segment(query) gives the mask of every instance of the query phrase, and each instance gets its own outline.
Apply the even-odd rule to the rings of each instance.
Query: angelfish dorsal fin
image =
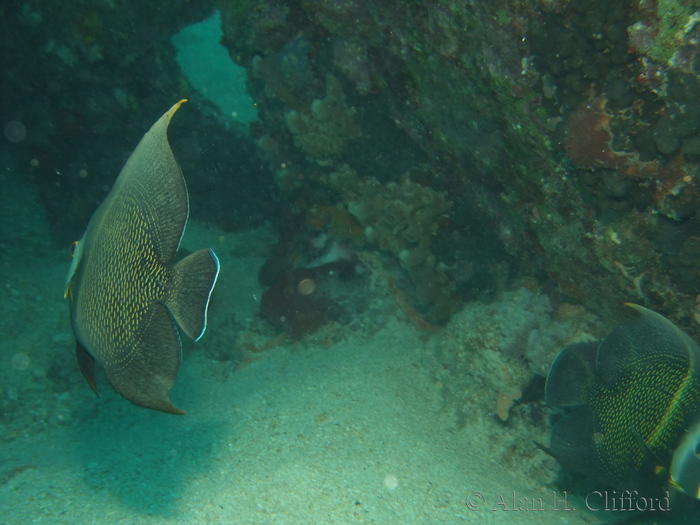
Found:
[[[151,128],[144,136],[124,166],[109,197],[114,201],[119,201],[119,206],[131,206],[136,208],[143,223],[140,227],[153,241],[153,249],[159,263],[167,265],[171,263],[179,246],[188,219],[189,203],[186,183],[168,142],[167,131],[170,121],[177,110],[187,100],[183,99],[171,107]]]

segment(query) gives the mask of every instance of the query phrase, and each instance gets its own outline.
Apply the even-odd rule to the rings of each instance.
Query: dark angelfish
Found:
[[[107,378],[116,391],[136,405],[175,414],[185,413],[170,403],[169,396],[181,361],[181,343],[174,320],[190,338],[198,340],[205,332],[208,303],[218,275],[219,262],[212,250],[202,249],[173,264],[188,218],[188,194],[184,179],[167,140],[167,125],[184,100],[176,104],[158,120],[144,136],[126,163],[109,194],[93,215],[83,237],[77,244],[64,295],[69,299],[72,325],[77,342],[77,359],[84,377],[96,394],[95,361],[103,367]]]
[[[628,304],[641,314],[614,329],[602,342],[573,345],[562,350],[553,363],[548,376],[545,392],[547,404],[554,407],[572,407],[571,411],[553,426],[550,447],[545,449],[562,463],[595,479],[623,490],[648,487],[659,483],[654,470],[660,465],[667,467],[677,451],[676,467],[672,470],[670,482],[674,483],[673,474],[677,476],[676,484],[689,494],[697,495],[700,470],[692,460],[698,438],[698,431],[693,426],[700,407],[700,347],[685,333],[661,315],[638,305]],[[689,428],[691,432],[683,448],[679,445]]]

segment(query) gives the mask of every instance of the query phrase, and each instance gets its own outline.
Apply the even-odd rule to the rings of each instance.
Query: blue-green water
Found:
[[[107,1],[51,7],[30,2],[0,7],[5,17],[0,102],[4,138],[0,147],[0,525],[48,524],[215,524],[258,525],[530,523],[560,524],[614,523],[630,515],[609,487],[563,468],[533,442],[547,443],[556,412],[543,405],[544,378],[553,358],[569,343],[600,339],[616,322],[576,300],[600,294],[572,276],[600,271],[602,289],[614,282],[626,300],[649,301],[670,281],[633,254],[640,222],[659,218],[628,181],[607,177],[601,191],[592,170],[559,171],[536,192],[517,185],[499,187],[494,174],[506,172],[521,185],[550,175],[510,170],[537,141],[514,144],[510,132],[531,136],[533,129],[557,130],[557,118],[543,124],[539,106],[526,98],[505,110],[503,121],[486,121],[471,97],[483,95],[484,114],[494,113],[493,91],[504,89],[518,101],[523,93],[505,81],[474,87],[440,65],[447,56],[467,77],[480,67],[468,59],[477,14],[455,29],[452,15],[466,3],[398,12],[380,37],[368,20],[377,14],[364,2],[228,4],[176,2],[165,11]],[[171,399],[188,413],[177,417],[136,407],[114,392],[98,368],[99,398],[94,395],[79,371],[64,286],[71,259],[70,247],[110,188],[137,140],[164,110],[184,96],[190,99],[171,125],[170,142],[190,188],[191,215],[181,251],[212,247],[222,264],[204,337],[195,344],[183,337],[183,359]],[[551,207],[551,201],[582,203],[571,194],[540,203],[541,194],[556,195],[560,183],[580,179],[606,207],[592,227]],[[292,322],[262,299],[282,276],[295,276],[284,312],[307,308],[322,323],[296,337],[283,331]],[[671,223],[664,255],[689,273],[687,296],[692,295],[693,250],[683,239],[697,236],[693,219]],[[535,66],[483,44],[495,76],[512,67],[524,78]],[[504,41],[513,42],[521,19],[506,8],[489,18]],[[521,251],[545,221],[566,227],[541,234],[537,252]],[[304,293],[331,300],[320,315],[317,303],[294,302]],[[442,211],[435,217],[416,201],[417,189]],[[572,248],[580,260],[545,251],[551,245]],[[687,512],[673,523],[696,523],[690,497]],[[440,149],[457,135],[466,150]],[[405,214],[412,227],[387,235]],[[412,57],[412,71],[385,57]],[[569,8],[569,2],[539,2],[555,10]],[[606,272],[581,265],[598,257]],[[641,515],[661,523],[663,510]],[[534,114],[531,129],[515,121]],[[229,56],[238,45],[255,53]],[[349,264],[317,270],[322,262]],[[522,4],[539,21],[533,2]],[[627,209],[633,219],[614,222]],[[679,199],[678,210],[693,208]],[[608,312],[622,309],[610,300]]]

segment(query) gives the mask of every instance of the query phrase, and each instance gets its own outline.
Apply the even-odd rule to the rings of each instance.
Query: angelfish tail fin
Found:
[[[189,337],[196,341],[203,335],[206,329],[208,304],[219,274],[219,260],[211,249],[202,249],[181,260],[173,266],[173,278],[166,296],[165,303],[178,324]]]

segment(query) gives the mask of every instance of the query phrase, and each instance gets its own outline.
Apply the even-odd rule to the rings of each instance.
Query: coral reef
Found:
[[[627,0],[610,5],[602,1],[474,2],[463,4],[405,6],[397,11],[358,0],[330,3],[309,0],[285,12],[285,21],[295,20],[297,32],[274,30],[266,40],[260,30],[253,39],[228,43],[232,54],[244,63],[257,55],[267,58],[284,52],[285,46],[303,34],[313,49],[301,58],[311,64],[303,97],[271,96],[284,104],[275,106],[263,94],[263,129],[274,138],[274,151],[284,152],[271,166],[289,200],[296,203],[303,192],[307,210],[323,205],[347,210],[371,235],[380,226],[377,245],[398,257],[410,269],[414,259],[431,262],[428,252],[446,266],[447,284],[464,297],[470,288],[458,285],[456,268],[491,269],[490,286],[502,286],[517,275],[546,275],[570,298],[606,315],[617,311],[614,306],[633,294],[689,329],[700,279],[688,270],[692,254],[690,233],[697,225],[698,190],[696,181],[700,148],[698,133],[698,26],[695,11],[684,2]],[[434,239],[429,249],[419,243],[407,251],[384,241],[387,224],[362,220],[363,208],[372,204],[350,197],[342,182],[329,184],[339,195],[329,195],[323,188],[349,164],[363,182],[375,179],[379,193],[390,183],[400,187],[405,173],[427,163],[429,167],[420,185],[448,193],[460,206],[451,208],[442,236],[461,239],[453,249],[442,239]],[[313,101],[322,100],[323,76],[331,74],[338,80],[361,136],[347,141],[320,125],[312,110]],[[373,130],[399,128],[426,156],[392,173],[371,171],[372,160],[361,155],[382,139]],[[252,26],[263,24],[257,7],[246,20]],[[291,137],[278,134],[281,123],[287,124]],[[472,235],[485,250],[473,250]],[[431,269],[427,282],[439,281]],[[289,144],[307,157],[300,160]],[[424,278],[413,270],[413,283]],[[268,78],[261,93],[270,93]],[[223,30],[232,35],[237,23]],[[627,279],[618,267],[629,269]],[[376,109],[389,106],[387,114]]]
[[[308,111],[289,110],[285,116],[287,126],[294,136],[294,141],[305,153],[310,160],[322,165],[331,165],[331,159],[340,155],[344,150],[348,142],[360,135],[360,130],[353,118],[355,111],[347,106],[342,88],[338,80],[330,74],[326,76],[326,96],[322,99],[314,99]]]
[[[435,384],[442,391],[447,413],[453,415],[456,429],[467,427],[469,432],[485,427],[494,444],[493,453],[499,464],[515,463],[520,468],[532,468],[534,477],[551,476],[555,469],[544,454],[532,456],[532,447],[524,442],[547,439],[550,411],[541,402],[550,358],[560,350],[557,345],[598,339],[606,330],[597,323],[594,316],[585,312],[583,308],[567,303],[557,303],[545,295],[522,287],[513,292],[507,292],[489,301],[473,301],[456,313],[444,328],[429,339],[427,357],[434,360]],[[541,338],[543,334],[551,334],[551,339]],[[540,465],[537,461],[547,461],[546,465]]]
[[[261,311],[264,317],[279,329],[297,338],[313,333],[328,322],[339,319],[343,313],[342,309],[336,300],[332,299],[329,293],[329,280],[334,278],[334,273],[346,271],[348,265],[341,263],[334,263],[311,269],[302,269],[294,270],[286,274],[273,286],[267,289],[263,294],[261,301]]]
[[[436,322],[444,322],[456,307],[456,298],[444,264],[440,264],[431,248],[431,239],[437,233],[441,219],[453,206],[444,193],[414,182],[411,178],[423,173],[419,169],[406,173],[400,182],[381,183],[375,178],[360,179],[350,167],[346,165],[330,176],[330,183],[341,194],[342,200],[348,211],[364,229],[364,237],[367,242],[393,254],[410,278],[417,303],[428,309],[430,317]]]
[[[596,214],[591,230],[621,232],[632,225],[637,234],[624,240],[612,237],[611,250],[595,240],[607,235],[593,234],[598,260],[592,263],[615,273],[615,268],[641,268],[635,273],[646,277],[634,284],[635,294],[651,305],[667,310],[688,328],[693,296],[700,288],[700,277],[691,278],[676,255],[687,240],[686,233],[697,223],[698,191],[696,180],[699,159],[695,149],[698,144],[700,81],[697,56],[699,21],[694,9],[685,3],[672,1],[656,2],[627,1],[616,3],[613,9],[598,9],[598,2],[579,2],[566,5],[545,6],[541,22],[534,20],[529,29],[530,43],[541,78],[544,106],[559,123],[556,133],[563,138],[564,151],[577,168],[584,201]],[[566,26],[547,23],[566,12],[571,22]],[[619,281],[616,289],[629,291],[633,277]],[[643,241],[639,236],[652,240],[657,249],[642,250]],[[662,245],[656,240],[674,230],[674,234]]]
[[[616,304],[634,298],[667,315],[685,329],[697,333],[695,297],[700,294],[699,255],[697,248],[700,150],[700,22],[695,4],[676,0],[566,1],[562,0],[380,4],[360,0],[281,2],[219,2],[223,39],[232,61],[246,69],[260,119],[251,125],[252,137],[239,136],[206,120],[214,109],[200,98],[191,108],[197,125],[173,129],[174,151],[181,147],[184,169],[200,164],[204,175],[193,180],[191,191],[228,204],[194,211],[233,230],[268,216],[279,227],[294,212],[309,226],[356,247],[382,253],[387,268],[417,311],[442,310],[430,305],[467,300],[493,289],[505,289],[526,275],[603,315],[617,315]],[[135,132],[162,110],[163,93],[192,92],[175,61],[169,38],[185,26],[212,16],[213,2],[179,4],[164,14],[157,7],[128,0],[122,8],[80,1],[60,9],[35,3],[2,5],[1,28],[18,53],[2,52],[0,123],[20,164],[31,167],[33,181],[47,208],[59,243],[72,241],[105,192]],[[445,211],[422,218],[410,194],[392,197],[405,218],[393,225],[367,213],[377,195],[414,189],[454,204]],[[274,176],[272,180],[252,151],[253,146]],[[158,34],[146,23],[159,14]],[[402,266],[404,281],[391,267]],[[347,168],[356,175],[343,180]]]
[[[321,209],[314,214],[309,214],[311,226],[302,221],[302,214],[288,218],[286,229],[280,231],[278,240],[258,274],[258,282],[266,288],[261,298],[260,311],[263,317],[278,329],[298,339],[316,332],[327,324],[335,322],[339,325],[346,325],[364,315],[369,299],[366,289],[369,275],[351,246],[351,237],[341,238],[332,233],[347,232],[340,214]],[[333,222],[324,221],[335,216],[336,229],[326,227]]]
[[[313,92],[310,88],[314,83],[308,81],[314,78],[309,57],[312,47],[308,39],[301,35],[286,43],[279,52],[263,57],[257,54],[252,60],[252,72],[254,76],[264,82],[266,94],[283,102],[288,106],[294,108],[303,106],[310,101]]]
[[[533,376],[539,377],[541,382],[548,372],[550,364],[562,347],[572,343],[595,340],[603,328],[596,322],[595,317],[579,307],[564,302],[554,307],[549,297],[523,287],[513,292],[506,292],[492,302],[474,302],[457,314],[444,331],[431,340],[430,345],[435,347],[437,358],[441,365],[437,370],[437,378],[446,388],[455,389],[449,396],[459,419],[472,403],[462,393],[475,380],[479,382],[478,390],[483,392],[484,399],[494,398],[501,392],[526,392]],[[501,361],[502,365],[495,367],[488,365],[489,361]]]
[[[638,6],[641,18],[629,27],[630,42],[640,54],[648,57],[656,63],[660,64],[677,65],[684,60],[688,53],[687,46],[697,46],[697,42],[694,38],[695,26],[700,19],[700,15],[697,11],[698,6],[692,3],[675,0],[660,0],[656,2],[639,2]]]

